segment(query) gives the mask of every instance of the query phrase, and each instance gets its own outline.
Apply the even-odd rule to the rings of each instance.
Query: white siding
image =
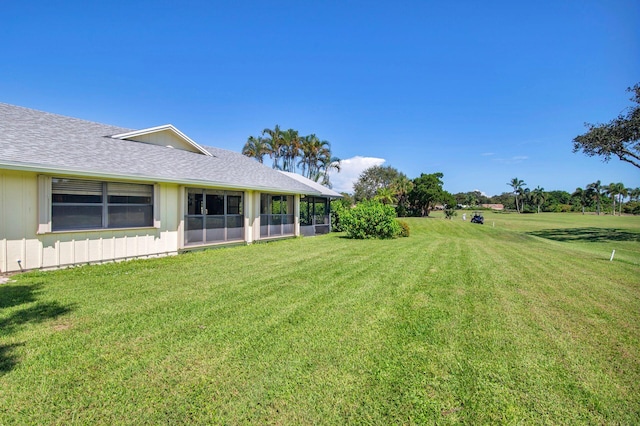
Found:
[[[0,171],[0,272],[8,272],[31,269],[52,268],[78,264],[95,263],[141,257],[161,256],[178,253],[178,186],[169,184],[158,185],[160,215],[154,223],[157,227],[121,230],[102,230],[75,232],[37,233],[42,216],[39,210],[38,176],[34,173],[7,171]]]
[[[0,272],[3,272],[7,270],[6,259],[7,255],[6,254],[7,247],[6,246],[7,241],[6,237],[5,228],[6,217],[5,208],[5,203],[4,201],[7,190],[5,188],[5,181],[6,179],[4,174],[0,171]]]

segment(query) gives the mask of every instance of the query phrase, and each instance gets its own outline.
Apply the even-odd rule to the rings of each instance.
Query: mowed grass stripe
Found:
[[[615,315],[619,310],[621,299],[617,285],[612,295],[602,283],[594,282],[592,264],[595,259],[582,256],[563,256],[561,251],[551,250],[543,241],[538,244],[527,244],[523,253],[519,246],[510,247],[509,253],[513,255],[508,260],[509,267],[500,269],[507,276],[512,276],[526,296],[525,302],[529,305],[528,312],[521,312],[517,317],[532,318],[531,327],[542,326],[546,340],[540,347],[556,346],[557,362],[570,363],[574,375],[565,379],[575,379],[571,386],[573,391],[584,384],[585,378],[580,366],[589,360],[598,359],[598,366],[591,371],[596,372],[609,365],[608,359],[599,357],[602,347],[590,348],[589,341],[595,327],[589,327],[589,319],[592,315],[608,317],[607,322],[611,321],[611,314]],[[605,407],[613,402],[608,397],[588,402],[594,405],[599,404],[602,411],[608,411]],[[628,307],[638,306],[637,293],[634,298],[624,300]],[[591,377],[585,387],[599,386],[597,378]],[[616,400],[621,410],[626,404],[626,399]],[[618,346],[616,341],[608,341],[607,346],[614,348]],[[630,382],[621,376],[621,383],[630,386]],[[629,331],[637,336],[638,332],[637,328]],[[584,396],[578,404],[586,404]],[[507,291],[507,297],[511,297],[512,291]],[[606,265],[615,269],[618,265]],[[585,312],[585,306],[590,306],[589,310]],[[631,343],[637,347],[638,341]],[[490,270],[499,270],[493,266]],[[562,370],[565,375],[566,365]],[[544,391],[539,395],[544,398]]]
[[[412,237],[386,241],[352,241],[333,235],[187,254],[180,257],[24,275],[10,288],[26,287],[24,303],[6,306],[0,314],[0,321],[12,325],[3,331],[1,344],[16,362],[0,376],[0,423],[56,423],[77,421],[83,423],[377,423],[637,423],[640,413],[636,385],[639,378],[639,319],[638,258],[634,256],[634,236],[639,228],[626,224],[625,244],[632,254],[627,262],[600,260],[602,241],[562,242],[530,234],[554,226],[554,217],[541,215],[541,223],[514,215],[501,218],[503,224],[479,226],[458,220],[410,219]],[[65,308],[49,319],[21,321],[33,307]],[[558,228],[594,227],[594,218],[573,224],[556,214]]]

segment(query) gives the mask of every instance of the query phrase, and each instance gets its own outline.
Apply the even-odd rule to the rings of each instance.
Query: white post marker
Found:
[[[614,257],[615,253],[615,248],[612,252],[610,259],[610,261],[612,261]]]

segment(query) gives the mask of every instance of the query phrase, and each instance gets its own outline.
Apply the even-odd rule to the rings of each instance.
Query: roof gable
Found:
[[[211,156],[209,152],[181,132],[171,124],[160,126],[123,133],[111,136],[111,138],[145,143],[183,150],[206,155]]]

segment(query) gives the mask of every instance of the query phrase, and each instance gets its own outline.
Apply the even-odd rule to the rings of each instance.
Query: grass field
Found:
[[[487,214],[484,226],[440,218],[408,219],[412,232],[408,239],[355,241],[336,234],[185,254],[175,257],[16,275],[11,283],[0,285],[0,424],[222,423],[227,424],[447,424],[464,423],[640,424],[640,218],[563,214]]]

